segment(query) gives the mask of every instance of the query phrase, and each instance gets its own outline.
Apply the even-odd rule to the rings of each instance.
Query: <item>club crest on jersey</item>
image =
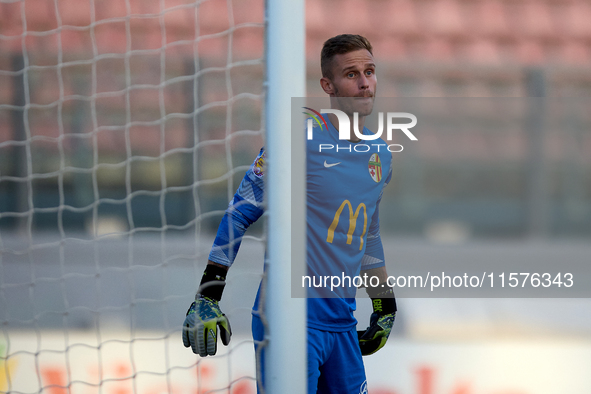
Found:
[[[265,159],[265,152],[262,152],[254,161],[252,170],[255,175],[256,176],[260,178],[264,175]]]
[[[379,183],[382,177],[382,170],[381,161],[378,154],[377,153],[373,153],[370,158],[368,163],[368,167],[369,173],[372,179],[377,183]]]

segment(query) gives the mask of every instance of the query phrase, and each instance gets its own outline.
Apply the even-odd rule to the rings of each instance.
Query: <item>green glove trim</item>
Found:
[[[396,313],[397,309],[396,302],[392,286],[391,288],[385,282],[374,288],[369,286],[366,290],[368,294],[372,300],[373,311],[381,315]]]
[[[358,337],[360,349],[363,356],[371,355],[383,347],[386,343],[392,328],[395,318],[395,313],[383,315],[374,312],[371,316],[370,321],[370,325],[366,331],[358,331]]]
[[[187,313],[183,327],[183,342],[185,347],[191,347],[194,353],[198,354],[203,357],[210,355],[215,355],[217,351],[217,346],[218,326],[220,339],[225,346],[229,344],[232,334],[230,324],[228,318],[221,311],[217,301],[206,297],[200,296],[191,305]]]
[[[397,310],[396,302],[392,288],[387,285],[387,283],[383,283],[375,288],[368,287],[366,290],[372,301],[373,312],[370,318],[370,326],[364,331],[358,331],[358,337],[360,349],[363,356],[370,355],[376,352],[385,345],[389,336],[394,322]]]

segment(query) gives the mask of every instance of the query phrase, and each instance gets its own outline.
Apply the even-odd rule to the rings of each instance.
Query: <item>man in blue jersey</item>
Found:
[[[355,305],[355,287],[350,285],[335,290],[310,286],[307,308],[308,346],[308,393],[366,393],[367,387],[362,356],[372,354],[385,345],[397,311],[392,289],[388,286],[379,227],[379,205],[384,187],[391,179],[391,157],[385,141],[378,139],[367,145],[368,149],[355,149],[362,140],[353,133],[351,140],[340,140],[337,117],[330,113],[324,126],[314,128],[313,138],[307,141],[307,275],[312,278],[330,275],[353,278],[359,276],[366,278],[366,289],[372,301],[373,309],[368,330],[356,332]],[[263,214],[264,168],[265,153],[262,149],[243,179],[220,224],[197,295],[186,316],[183,331],[183,344],[202,356],[216,354],[218,329],[223,345],[229,344],[231,333],[229,321],[219,308],[227,272],[238,251],[242,234]],[[364,135],[373,135],[364,125],[365,117],[372,112],[377,82],[371,44],[362,36],[346,34],[333,37],[325,42],[321,55],[322,77],[320,81],[322,88],[330,97],[332,108],[344,112]],[[258,312],[258,293],[252,321],[254,344],[263,340],[264,331]],[[339,146],[339,150],[319,150],[320,144]]]

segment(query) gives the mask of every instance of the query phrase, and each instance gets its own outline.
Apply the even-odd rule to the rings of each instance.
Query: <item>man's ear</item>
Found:
[[[325,77],[320,78],[320,82],[321,86],[325,93],[329,95],[333,95],[334,93],[334,86],[331,80]]]

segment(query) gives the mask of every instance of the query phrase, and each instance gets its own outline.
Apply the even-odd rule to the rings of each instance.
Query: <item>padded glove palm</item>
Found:
[[[382,315],[375,312],[370,316],[370,326],[364,331],[358,331],[358,336],[360,348],[363,356],[370,355],[376,352],[384,346],[390,334],[395,318],[396,312]]]
[[[191,305],[187,313],[183,326],[183,343],[185,347],[191,347],[193,352],[203,357],[216,354],[217,349],[218,326],[219,328],[219,335],[222,342],[226,347],[229,343],[231,338],[231,329],[229,321],[225,314],[222,313],[219,307],[218,301],[200,295]]]

